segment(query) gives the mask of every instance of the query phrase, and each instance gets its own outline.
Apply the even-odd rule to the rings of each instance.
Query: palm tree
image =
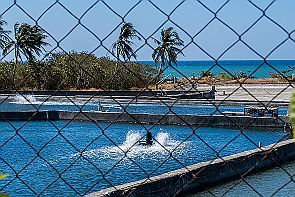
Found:
[[[12,50],[14,50],[15,62],[13,70],[14,81],[14,85],[16,85],[15,81],[16,73],[16,67],[18,63],[18,58],[22,59],[22,55],[24,55],[29,64],[33,66],[34,74],[36,78],[37,82],[37,87],[39,88],[41,87],[40,78],[41,80],[41,75],[39,65],[35,64],[35,59],[36,61],[35,55],[40,56],[43,51],[45,51],[44,46],[46,46],[50,44],[44,41],[46,39],[47,35],[45,35],[43,30],[41,29],[36,25],[32,26],[26,23],[22,23],[20,26],[17,22],[14,26],[14,36],[15,36],[14,40],[11,39],[10,41],[6,43],[3,49],[3,55],[5,55],[11,51]]]
[[[112,48],[112,53],[116,55],[117,61],[115,69],[111,77],[110,76],[110,81],[113,81],[118,73],[117,73],[119,69],[119,64],[120,58],[121,56],[126,63],[127,59],[129,62],[132,57],[133,57],[136,59],[137,56],[135,52],[133,51],[132,46],[134,44],[131,40],[135,38],[139,40],[141,40],[141,39],[137,34],[137,32],[131,22],[127,23],[125,23],[122,25],[118,39],[113,43]]]
[[[3,54],[6,55],[12,48],[14,49],[15,57],[15,62],[18,63],[18,59],[19,57],[22,61],[22,54],[24,55],[27,61],[33,63],[35,60],[35,54],[39,56],[40,56],[43,51],[45,51],[44,46],[50,45],[48,43],[44,41],[47,36],[48,35],[45,35],[43,30],[41,29],[36,25],[32,26],[23,22],[20,26],[17,22],[14,26],[14,28],[15,40],[11,40],[5,44],[4,48],[3,49]]]
[[[172,27],[170,27],[166,29],[162,29],[160,41],[156,39],[153,38],[155,43],[158,45],[154,50],[152,54],[152,57],[156,66],[158,67],[158,69],[157,82],[158,82],[163,71],[165,64],[166,61],[169,67],[173,64],[172,63],[176,64],[178,54],[180,54],[184,55],[181,49],[177,48],[177,47],[185,45],[184,44],[183,40],[180,39],[178,33],[174,31]],[[158,66],[159,60],[160,61],[161,61],[159,68]],[[156,82],[156,89],[158,89],[158,85]]]
[[[3,20],[2,19],[0,16],[0,47],[2,50],[5,46],[7,42],[9,42],[10,39],[8,35],[10,32],[11,31],[4,30],[3,26],[8,24],[7,23],[7,22]]]
[[[124,23],[121,28],[119,37],[117,41],[112,45],[112,50],[113,54],[116,54],[117,60],[118,61],[120,61],[120,56],[122,56],[123,60],[126,61],[126,60],[130,61],[130,60],[133,56],[136,60],[136,54],[133,50],[131,46],[132,45],[133,45],[132,39],[137,38],[138,40],[142,40],[141,39],[137,34],[137,32],[131,22],[127,23]]]

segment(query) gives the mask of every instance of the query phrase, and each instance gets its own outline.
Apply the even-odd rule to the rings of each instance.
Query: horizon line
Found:
[[[222,60],[217,60],[218,61],[265,61],[262,59],[220,59]],[[192,59],[190,60],[179,60],[176,62],[191,61],[212,61],[214,62],[215,60],[209,59],[202,59],[200,60],[196,59]],[[266,61],[295,61],[295,59],[266,59]],[[130,62],[142,62],[149,61],[153,62],[153,60],[133,60]]]

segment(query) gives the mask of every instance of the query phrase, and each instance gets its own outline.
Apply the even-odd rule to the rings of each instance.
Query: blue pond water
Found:
[[[162,103],[150,104],[135,103],[129,104],[125,102],[118,103],[112,102],[114,103],[101,102],[102,106],[108,111],[115,112],[121,112],[126,111],[130,113],[138,113],[161,114],[171,113],[180,114],[210,115],[217,115],[227,111],[239,112],[243,112],[245,106],[238,106],[218,105],[214,106],[213,104],[202,105],[180,104],[166,104]],[[41,110],[55,110],[86,111],[98,111],[98,102],[90,100],[91,101],[73,100],[60,100],[52,99],[48,100],[37,98],[31,95],[15,95],[17,96],[10,97],[2,102],[0,106],[0,111],[15,111],[34,110],[32,111]],[[287,107],[279,107],[279,115],[287,115]]]
[[[30,196],[38,194],[53,196],[74,196],[81,195],[116,185],[142,179],[180,168],[184,166],[217,158],[217,152],[222,156],[231,154],[255,148],[259,142],[265,145],[277,142],[283,139],[286,134],[276,130],[247,130],[241,135],[240,131],[223,128],[198,128],[194,133],[190,128],[181,126],[166,126],[160,125],[152,127],[152,125],[118,124],[82,122],[68,122],[64,121],[46,122],[35,121],[26,123],[25,122],[0,122],[1,133],[0,142],[0,168],[11,176],[0,182],[0,192],[6,192],[13,196]],[[151,129],[156,142],[153,146],[147,147],[140,146],[135,143],[146,134],[146,129]],[[15,178],[17,173],[19,178]]]
[[[195,133],[188,127],[174,126],[160,126],[125,124],[117,124],[82,122],[68,122],[64,121],[48,122],[0,122],[1,133],[0,142],[0,169],[11,175],[0,183],[0,192],[6,192],[14,196],[30,196],[39,194],[53,196],[61,195],[72,196],[81,195],[116,185],[142,179],[180,168],[184,166],[217,158],[217,152],[222,156],[231,154],[255,148],[259,142],[265,145],[277,142],[283,139],[286,135],[280,130],[248,130],[244,132],[245,136],[236,130],[221,128],[198,128]],[[43,110],[70,110],[97,111],[98,102],[92,101],[87,102],[80,100],[56,100],[52,99],[44,102],[44,99],[36,98],[30,94],[25,97],[17,95],[4,100],[0,106],[0,111]],[[121,112],[125,110],[131,113],[166,113],[189,114],[219,114],[224,111],[243,111],[243,106],[219,106],[217,111],[214,105],[176,105],[171,107],[164,104],[150,104],[102,103],[106,110]],[[151,130],[157,142],[151,147],[140,147],[135,143],[144,136],[147,129]],[[279,108],[280,114],[286,114],[287,108]],[[15,177],[19,174],[19,179]]]

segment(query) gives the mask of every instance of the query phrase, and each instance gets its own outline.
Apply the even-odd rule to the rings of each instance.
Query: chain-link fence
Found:
[[[1,0],[0,5],[0,45],[1,49],[0,76],[1,101],[0,106],[0,165],[1,173],[6,174],[0,181],[0,192],[15,196],[82,196],[90,194],[100,196],[181,196],[188,194],[195,196],[235,196],[239,195],[276,196],[292,196],[294,192],[294,160],[294,151],[293,130],[288,120],[288,110],[289,98],[293,89],[295,61],[295,49],[293,12],[295,5],[292,1],[204,1],[190,0],[156,1],[118,1],[104,0],[80,1],[50,0],[45,1]],[[271,168],[267,172],[252,173]],[[234,180],[221,185],[229,179]]]

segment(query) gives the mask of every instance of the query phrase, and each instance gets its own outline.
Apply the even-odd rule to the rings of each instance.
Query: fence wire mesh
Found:
[[[294,57],[294,24],[292,17],[292,1],[222,1],[214,2],[191,0],[175,1],[130,1],[118,2],[103,0],[85,2],[57,0],[38,1],[2,0],[0,11],[1,66],[0,74],[1,104],[0,170],[9,176],[0,181],[0,191],[14,196],[82,196],[108,188],[112,191],[121,191],[120,196],[181,196],[194,186],[198,185],[198,189],[188,191],[197,195],[220,196],[253,195],[261,196],[292,195],[294,191],[294,163],[282,164],[283,156],[276,152],[276,146],[281,142],[292,138],[292,130],[288,129],[288,111],[289,97],[294,86],[293,73],[295,66]],[[239,162],[251,165],[244,172],[237,163],[232,163],[227,156],[256,148],[261,156],[252,161],[253,154],[244,156]],[[155,176],[182,168],[182,175],[163,184]],[[222,185],[213,179],[226,174],[236,174],[235,181]],[[252,176],[257,167],[271,162],[275,169]],[[141,181],[125,190],[120,185],[135,181]],[[190,165],[206,162],[197,172]],[[218,160],[223,165],[212,169]],[[142,185],[153,189],[138,190]],[[168,178],[166,173],[162,178]]]

